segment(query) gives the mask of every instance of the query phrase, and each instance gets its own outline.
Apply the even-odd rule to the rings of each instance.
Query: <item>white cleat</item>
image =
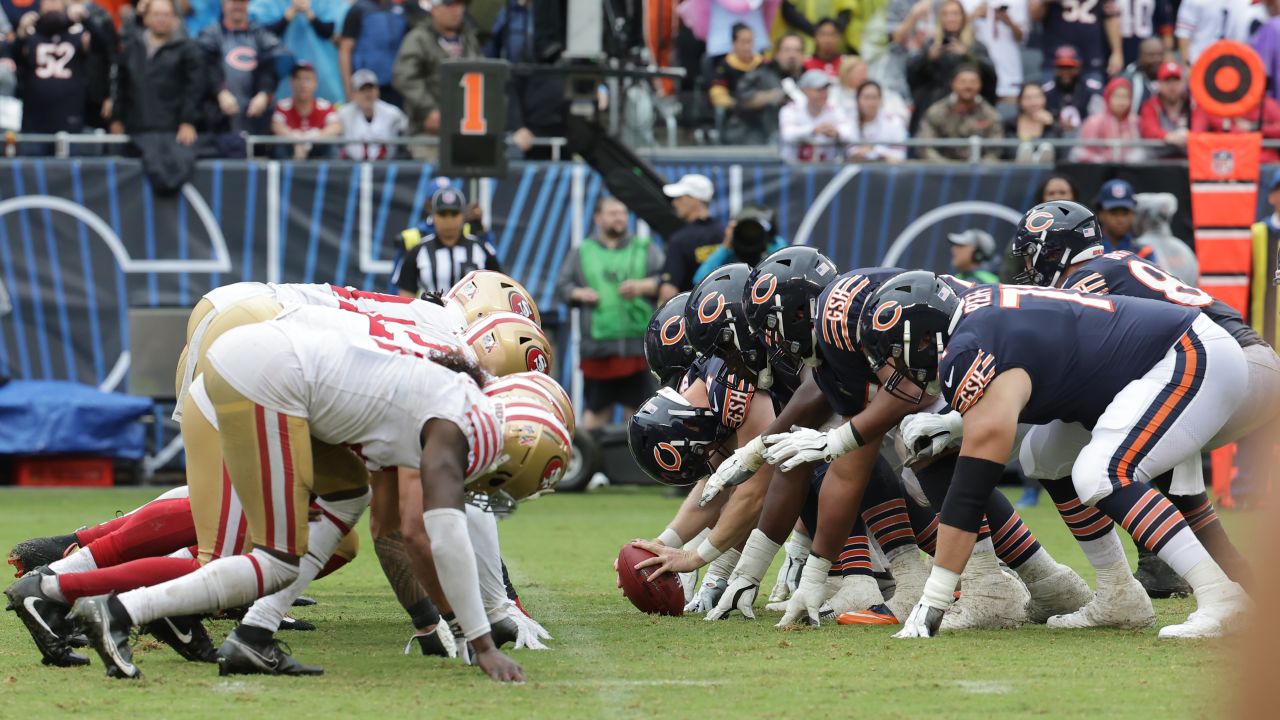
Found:
[[[1136,630],[1154,628],[1156,616],[1150,599],[1144,587],[1129,574],[1118,584],[1100,584],[1097,591],[1089,602],[1075,612],[1049,617],[1046,624],[1050,629],[1076,629],[1105,627]]]
[[[944,615],[940,629],[949,632],[979,629],[1004,629],[1017,627],[1027,622],[1030,597],[1025,585],[1015,574],[1002,571],[996,563],[993,553],[980,553],[971,558],[961,578],[960,597]],[[978,561],[981,555],[991,555],[983,561]]]
[[[844,613],[864,610],[884,603],[878,584],[874,577],[869,575],[852,575],[843,577],[838,590],[820,609],[820,617],[824,620],[829,618],[833,619]]]
[[[1050,574],[1035,581],[1026,583],[1031,598],[1028,610],[1029,622],[1040,624],[1044,624],[1050,617],[1072,613],[1082,608],[1093,599],[1093,593],[1085,580],[1076,572],[1064,564],[1056,563],[1056,569]]]
[[[1186,622],[1161,628],[1158,635],[1162,639],[1202,639],[1223,637],[1237,630],[1251,607],[1251,602],[1241,586],[1233,582],[1222,582],[1208,586],[1195,593],[1197,601],[1197,610],[1191,613]]]
[[[891,598],[885,603],[897,618],[905,619],[920,600],[930,571],[930,565],[915,547],[900,553],[890,560],[891,571],[896,582],[896,587]]]

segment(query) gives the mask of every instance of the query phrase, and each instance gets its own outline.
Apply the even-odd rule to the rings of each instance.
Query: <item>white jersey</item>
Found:
[[[980,41],[986,48],[996,72],[997,80],[996,94],[1000,97],[1016,97],[1024,80],[1022,61],[1022,49],[1026,38],[1030,31],[1030,20],[1027,0],[1005,0],[997,2],[987,2],[983,0],[965,0],[963,5],[973,22],[975,40]],[[1002,7],[1007,9],[1008,18],[1021,30],[1023,42],[1014,38],[1013,30],[997,17],[997,10]],[[971,14],[981,7],[986,7],[986,15],[976,17]]]
[[[1189,57],[1185,60],[1192,65],[1202,52],[1212,44],[1223,39],[1248,42],[1252,18],[1249,0],[1182,0],[1176,17],[1175,36],[1189,40]]]
[[[372,118],[366,117],[361,109],[354,103],[347,103],[338,109],[337,116],[342,124],[343,136],[348,142],[343,148],[343,154],[347,159],[358,160],[378,160],[388,158],[394,154],[394,147],[382,144],[386,140],[396,138],[406,133],[408,121],[404,113],[393,105],[379,99],[375,104]]]
[[[372,317],[315,306],[294,306],[271,321],[230,329],[207,350],[209,365],[242,395],[267,409],[308,420],[311,435],[326,443],[351,447],[371,469],[419,466],[422,450],[420,434],[426,421],[439,418],[454,423],[463,431],[469,445],[467,477],[472,478],[487,469],[501,452],[501,406],[488,398],[470,377],[429,361],[421,346]]]
[[[846,144],[854,142],[858,139],[856,127],[850,116],[830,101],[817,116],[811,115],[805,103],[785,105],[779,112],[779,131],[782,159],[789,162],[838,162],[844,157]],[[814,129],[823,124],[829,124],[837,129],[837,139],[816,133]]]

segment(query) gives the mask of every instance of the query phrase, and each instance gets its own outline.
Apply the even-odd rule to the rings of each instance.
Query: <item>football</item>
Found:
[[[628,543],[622,546],[617,559],[618,576],[624,596],[628,598],[635,607],[645,613],[676,616],[682,615],[684,604],[684,594],[677,577],[674,573],[665,573],[653,580],[648,579],[653,568],[635,570],[634,566],[645,559],[656,557],[653,553]]]

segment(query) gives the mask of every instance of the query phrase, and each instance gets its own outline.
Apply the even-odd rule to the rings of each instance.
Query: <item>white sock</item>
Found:
[[[1184,578],[1195,590],[1196,587],[1187,576],[1189,572],[1210,557],[1206,550],[1196,537],[1189,527],[1182,527],[1164,546],[1157,554],[1159,558],[1168,564],[1176,573]],[[1220,568],[1218,574],[1222,574]]]
[[[970,576],[986,575],[1000,572],[998,559],[993,549],[981,550],[975,549],[968,561],[964,569],[964,574]],[[935,564],[934,568],[940,567]]]
[[[41,577],[41,589],[43,593],[52,599],[64,604],[68,603],[60,588],[60,583],[56,575],[45,575]]]
[[[465,505],[468,533],[471,539],[477,565],[482,601],[487,613],[492,613],[503,607],[508,599],[502,576],[502,564],[496,518],[492,513],[488,513],[470,505]]]
[[[764,576],[781,546],[772,540],[762,531],[757,528],[752,531],[741,553],[741,558],[730,579],[734,576],[743,576],[758,584]]]
[[[976,541],[972,554],[985,553],[994,553],[994,546],[990,536]]]
[[[1231,581],[1220,567],[1206,554],[1205,558],[1181,575],[1196,593],[1208,586]]]
[[[1096,570],[1122,562],[1127,563],[1125,551],[1114,525],[1109,533],[1103,537],[1095,540],[1077,541],[1090,563]]]
[[[1058,564],[1046,550],[1042,547],[1030,558],[1015,570],[1025,583],[1035,582],[1056,572]]]
[[[49,564],[48,568],[56,575],[69,573],[82,572],[99,569],[89,547],[83,547],[77,551]]]
[[[712,562],[707,572],[707,576],[712,576],[722,578],[727,580],[737,565],[741,557],[741,553],[735,549],[730,549],[724,553]]]
[[[1099,589],[1105,586],[1122,586],[1136,581],[1133,577],[1131,569],[1127,560],[1122,558],[1120,561],[1100,566],[1095,566],[1096,582]]]
[[[299,567],[281,560],[262,550],[254,549],[251,553],[214,560],[196,571],[159,585],[128,591],[117,596],[135,625],[141,625],[159,618],[208,613],[249,603],[264,594],[272,593],[286,586],[297,577]]]

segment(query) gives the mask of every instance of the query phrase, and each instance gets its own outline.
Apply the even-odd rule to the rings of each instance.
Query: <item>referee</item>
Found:
[[[482,269],[502,272],[495,250],[490,243],[464,232],[464,211],[467,198],[458,190],[448,186],[439,190],[432,196],[431,203],[434,232],[428,235],[406,255],[392,279],[400,294],[407,297],[419,297],[426,293],[447,291],[469,272]]]

